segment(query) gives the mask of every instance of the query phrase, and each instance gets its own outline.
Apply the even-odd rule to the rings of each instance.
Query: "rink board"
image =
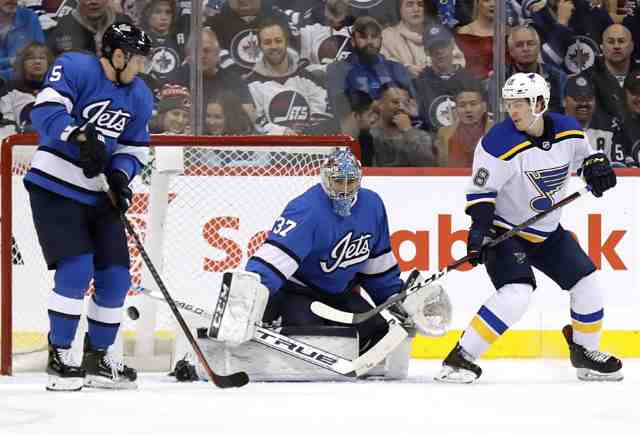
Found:
[[[640,245],[640,170],[624,170],[619,172],[618,186],[600,199],[591,196],[579,199],[566,207],[561,221],[564,227],[574,232],[578,240],[599,267],[601,280],[606,289],[603,348],[623,356],[640,356],[640,273],[637,268]],[[464,214],[465,198],[464,191],[469,178],[467,170],[417,169],[366,169],[363,185],[378,192],[385,202],[391,231],[393,248],[404,273],[416,267],[427,275],[435,272],[456,258],[465,255],[466,230],[471,220]],[[486,356],[515,357],[559,356],[567,352],[559,331],[569,320],[569,296],[544,276],[537,273],[538,286],[529,309],[524,318],[493,345]],[[482,266],[471,270],[451,272],[445,282],[454,307],[452,331],[446,336],[438,339],[419,337],[414,341],[412,356],[419,358],[440,358],[448,352],[477,310],[494,290]],[[189,262],[184,262],[184,276],[194,276],[199,272],[190,269],[206,267],[207,259],[225,258],[229,253],[216,248],[203,237],[203,227],[217,216],[183,216],[180,237],[191,245]],[[14,317],[15,331],[30,334],[29,326],[38,325],[45,329],[46,317],[44,310],[30,310]],[[169,282],[174,298],[183,298],[202,305],[212,304],[210,297],[204,298]],[[218,230],[219,235],[235,241],[242,249],[244,262],[250,253],[246,241],[238,238],[236,229],[224,227]],[[232,176],[211,181],[202,191],[213,192],[216,185],[238,182]],[[218,288],[211,274],[198,274],[204,279],[201,288]],[[264,222],[264,228],[250,228],[249,235],[268,230],[273,219],[261,218],[257,222]],[[573,177],[568,193],[578,189],[582,181]],[[207,201],[217,201],[215,194],[202,197],[203,205]],[[29,297],[24,291],[13,295],[19,299]],[[171,206],[180,204],[179,193]],[[243,182],[265,183],[265,179]],[[173,241],[169,240],[166,246],[172,246]],[[261,215],[265,210],[254,210]],[[161,330],[156,335],[168,332]]]

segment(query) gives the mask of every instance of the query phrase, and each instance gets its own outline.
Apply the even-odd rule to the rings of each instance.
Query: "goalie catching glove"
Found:
[[[425,285],[425,279],[421,274],[417,274],[412,281],[407,282],[406,287],[409,290],[417,286],[425,286],[419,290],[408,295],[402,303],[401,306],[411,318],[414,323],[416,328],[421,334],[429,336],[441,336],[445,334],[451,322],[452,314],[452,309],[450,300],[444,288],[441,284],[435,283],[429,285]]]
[[[222,283],[209,332],[210,337],[228,344],[232,346],[236,346],[252,339],[256,330],[256,324],[261,322],[269,296],[268,288],[261,284],[259,275],[250,272],[240,271],[223,273]]]

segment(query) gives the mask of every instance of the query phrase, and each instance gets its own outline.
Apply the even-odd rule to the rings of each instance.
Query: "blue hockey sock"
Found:
[[[83,298],[90,281],[93,272],[92,255],[88,254],[80,256],[66,258],[59,261],[57,267],[54,278],[54,289],[50,292],[47,306],[50,325],[49,339],[50,343],[57,347],[70,347],[74,338],[83,307]]]
[[[106,269],[95,271],[95,283],[96,291],[89,303],[87,316],[89,340],[90,346],[94,349],[106,349],[114,343],[122,317],[122,309],[127,292],[130,286],[130,279],[129,270],[122,266],[112,266]]]

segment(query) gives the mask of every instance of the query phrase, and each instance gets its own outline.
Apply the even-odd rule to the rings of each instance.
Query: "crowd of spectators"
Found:
[[[348,134],[360,139],[365,166],[470,166],[477,141],[491,126],[498,107],[491,107],[491,97],[500,91],[493,72],[495,55],[506,63],[506,78],[517,72],[535,72],[545,77],[551,88],[550,110],[573,116],[581,123],[594,147],[605,152],[616,166],[638,166],[640,151],[640,0],[505,0],[507,24],[504,56],[494,52],[496,0],[0,0],[0,136],[30,130],[30,111],[47,70],[57,55],[73,49],[99,53],[102,31],[113,22],[135,22],[147,32],[154,43],[143,78],[157,97],[151,131],[158,134],[246,135],[251,134]],[[193,8],[203,12],[201,29],[191,30]],[[202,99],[195,98],[194,70],[201,75]],[[202,119],[194,124],[193,115]]]

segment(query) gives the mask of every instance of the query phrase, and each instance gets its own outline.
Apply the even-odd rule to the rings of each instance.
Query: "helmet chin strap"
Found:
[[[527,127],[526,126],[525,131],[529,131],[538,119],[540,119],[543,115],[546,109],[541,111],[542,112],[536,113],[535,109],[537,104],[537,101],[533,102],[530,102],[531,114],[532,112],[533,117],[531,121]]]
[[[125,63],[123,67],[124,68],[119,69],[114,65],[113,60],[113,53],[108,59],[110,64],[114,70],[116,75],[116,80],[119,85],[124,85],[121,81],[121,73],[127,68],[129,60],[129,55],[126,53],[124,53],[125,57]]]

